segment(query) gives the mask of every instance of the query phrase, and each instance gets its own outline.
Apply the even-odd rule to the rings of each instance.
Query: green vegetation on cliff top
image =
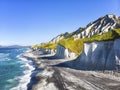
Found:
[[[42,48],[47,49],[51,49],[55,50],[57,46],[57,43],[53,43],[55,44],[48,42],[50,43],[45,43],[41,45],[35,45],[31,47],[33,48],[37,48],[38,49]]]
[[[83,44],[86,42],[91,42],[96,41],[100,42],[101,41],[107,41],[116,39],[120,37],[120,28],[118,29],[110,30],[110,31],[104,34],[100,35],[98,34],[93,36],[89,38],[86,38],[74,40],[74,38],[73,37],[68,39],[63,39],[59,41],[59,44],[65,47],[66,48],[67,48],[73,52],[77,54],[76,55],[82,54],[81,53],[83,48]]]
[[[85,38],[83,39],[85,43],[86,42],[100,41],[107,41],[116,39],[120,37],[120,28],[112,30],[110,30],[110,31],[105,33],[101,35],[97,34],[89,38]]]
[[[32,47],[35,48],[41,48],[50,49],[54,49],[55,50],[57,46],[57,44],[59,44],[73,52],[77,54],[75,55],[80,55],[82,51],[83,47],[83,45],[85,42],[89,42],[98,41],[98,42],[103,41],[107,41],[116,39],[120,37],[120,28],[112,30],[110,30],[110,31],[106,33],[101,35],[97,34],[89,38],[86,38],[74,40],[74,38],[72,37],[68,38],[64,38],[57,43],[53,44],[55,43],[48,43],[41,45],[36,45]]]
[[[83,47],[83,43],[82,39],[74,40],[74,38],[72,37],[68,39],[63,39],[59,41],[59,44],[63,46],[73,52],[77,54],[75,55],[79,55],[81,52]]]

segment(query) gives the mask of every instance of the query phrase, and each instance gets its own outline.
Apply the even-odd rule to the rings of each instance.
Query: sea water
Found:
[[[27,48],[0,48],[0,90],[27,90],[27,85],[30,81],[30,76],[33,70],[34,70],[34,66],[30,65],[32,64],[32,61],[30,60],[24,59],[26,58],[21,58],[20,55],[24,53],[29,49]]]

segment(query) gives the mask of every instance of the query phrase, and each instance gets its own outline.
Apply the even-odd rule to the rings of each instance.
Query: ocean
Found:
[[[0,90],[27,90],[27,85],[30,81],[31,76],[30,78],[30,76],[32,72],[35,68],[32,64],[34,63],[30,60],[25,59],[27,58],[21,58],[20,55],[28,51],[30,49],[26,48],[0,48]]]

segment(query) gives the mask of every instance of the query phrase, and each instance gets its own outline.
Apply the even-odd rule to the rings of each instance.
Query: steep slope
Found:
[[[52,39],[50,42],[53,43],[60,42],[58,41],[64,38],[69,38],[73,36],[75,39],[83,38],[90,37],[97,34],[101,34],[100,35],[105,33],[111,30],[112,29],[116,28],[120,28],[120,17],[117,16],[113,14],[110,14],[103,16],[99,18],[93,22],[90,23],[84,28],[81,27],[75,31],[70,33],[67,32],[59,35]]]
[[[86,42],[91,42],[98,41],[99,42],[104,41],[108,41],[112,40],[112,41],[120,37],[120,28],[116,29],[114,29],[107,32],[101,35],[97,34],[98,35],[93,35],[92,37],[79,39],[75,40],[73,39],[75,38],[64,39],[60,40],[59,43],[61,45],[73,52],[77,54],[75,55],[80,55],[82,51],[83,47],[83,44]]]
[[[63,34],[61,34],[59,35],[54,38],[49,42],[54,43],[55,43],[64,38],[68,36],[66,35],[70,34],[67,32]]]
[[[85,29],[81,27],[80,28],[70,33],[67,32],[59,35],[54,38],[50,41],[52,43],[56,43],[60,41],[61,39],[66,38],[71,38],[73,36],[77,35],[83,31]]]
[[[111,14],[101,17],[95,21],[91,23],[90,23],[86,26],[85,30],[78,34],[79,35],[74,35],[74,36],[76,39],[81,38],[90,37],[96,34],[102,34],[107,32],[112,29],[116,28],[120,28],[120,17],[117,16],[112,14]]]
[[[116,39],[116,34],[118,39],[119,35],[120,34],[116,33],[116,30],[114,33],[114,29],[115,31],[117,27],[118,28],[117,31],[119,31],[120,29],[120,17],[117,16],[112,14],[108,14],[110,15],[106,15],[102,17],[101,17],[95,21],[87,25],[86,28],[81,28],[81,27],[77,30],[73,32],[69,33],[68,32],[61,34],[57,36],[47,43],[39,45],[36,45],[35,48],[41,48],[50,49],[54,49],[54,50],[56,49],[58,44],[60,44],[66,48],[67,48],[73,52],[77,53],[78,56],[80,52],[81,54],[81,51],[80,51],[82,47],[84,42],[99,41],[105,40],[104,41],[115,39],[113,38],[115,37]],[[81,48],[76,48],[78,47],[77,44],[81,44]],[[71,38],[74,38],[72,42]]]
[[[72,59],[76,58],[76,57],[75,53],[72,52],[64,47],[60,45],[58,45],[57,48],[55,56],[59,58],[61,58]]]
[[[104,70],[112,70],[116,69],[119,64],[120,66],[120,47],[119,49],[120,43],[120,38],[118,39],[117,39],[113,41],[106,41],[108,42],[104,41],[100,42],[84,43],[84,47],[82,53],[76,60],[76,63],[78,64],[75,64],[77,67],[78,68],[89,70],[90,69],[95,69],[99,70],[97,69]]]

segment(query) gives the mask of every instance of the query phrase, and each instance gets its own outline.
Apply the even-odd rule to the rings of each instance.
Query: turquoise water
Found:
[[[33,62],[29,60],[27,60],[24,58],[20,58],[20,55],[27,51],[29,49],[25,48],[0,48],[0,90],[26,90],[27,88],[27,84],[28,84],[30,79],[31,71],[35,69],[30,65]]]

